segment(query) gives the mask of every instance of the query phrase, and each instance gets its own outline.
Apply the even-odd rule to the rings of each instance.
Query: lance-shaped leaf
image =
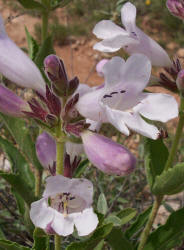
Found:
[[[34,240],[34,244],[32,248],[32,250],[49,250],[49,236],[45,234],[43,230],[38,228],[35,228],[33,235]]]
[[[104,215],[107,213],[108,207],[105,195],[102,193],[101,193],[98,199],[97,206],[97,208],[98,212]]]
[[[165,225],[161,226],[156,230],[152,233],[151,233],[149,237],[146,245],[143,250],[157,250],[155,249],[164,250],[168,250],[180,245],[184,237],[184,222],[183,224],[184,218],[184,208],[181,209],[171,214],[168,219]]]
[[[65,249],[68,250],[94,250],[94,249],[102,239],[103,239],[107,236],[108,236],[111,231],[113,227],[113,224],[111,223],[109,224],[107,224],[98,228],[97,229],[92,235],[90,238],[85,241],[77,243],[77,242],[72,243]]]
[[[62,8],[71,2],[73,0],[55,0],[51,1],[52,8],[53,10],[59,7]]]
[[[30,248],[20,245],[17,243],[12,241],[6,240],[0,240],[0,249],[2,248],[4,250],[30,250]]]
[[[15,146],[10,142],[4,139],[0,136],[0,146],[6,154],[8,158],[11,163],[12,169],[15,174],[19,174],[27,183],[30,187],[31,190],[32,188],[33,190],[35,181],[34,176],[30,169],[28,164],[23,156]]]
[[[184,163],[180,163],[182,164],[178,164],[172,168],[168,170],[163,172],[161,175],[156,177],[155,182],[153,186],[152,192],[157,195],[170,195],[178,193],[184,190]]]
[[[161,139],[156,140],[152,140],[148,138],[147,137],[145,144],[146,155],[145,162],[146,171],[148,182],[151,188],[153,186],[156,176],[161,174],[163,170],[168,157],[168,150],[167,148]]]
[[[26,35],[28,46],[29,52],[28,50],[29,54],[29,57],[34,61],[35,58],[38,52],[39,48],[39,46],[36,41],[31,35],[26,27],[25,28]]]
[[[22,152],[26,157],[33,165],[35,167],[40,171],[42,170],[42,167],[37,158],[36,153],[35,144],[32,139],[30,133],[30,131],[26,125],[26,122],[20,119],[19,119],[12,117],[7,116],[3,114],[0,114],[0,116],[5,124],[11,135],[12,135],[19,147]]]
[[[133,250],[133,246],[131,244],[125,237],[123,233],[121,228],[113,228],[109,235],[108,234],[107,240],[110,245],[111,246],[113,250]]]
[[[36,1],[32,0],[17,0],[24,8],[28,9],[43,10],[44,10],[44,6],[40,3]]]
[[[21,176],[15,174],[9,173],[5,173],[1,171],[0,172],[0,176],[4,179],[13,187],[15,191],[19,193],[20,195],[29,206],[35,199],[34,195],[33,194],[30,189],[30,187],[22,177],[21,179]]]

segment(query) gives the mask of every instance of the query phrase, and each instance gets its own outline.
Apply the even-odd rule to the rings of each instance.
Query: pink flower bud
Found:
[[[22,99],[13,92],[4,86],[2,85],[0,85],[0,112],[13,116],[18,117],[23,117],[24,115],[23,111],[29,110],[29,105]]]
[[[167,0],[167,4],[166,2],[167,7],[171,13],[173,15],[181,19],[184,19],[184,2],[181,0]]]
[[[56,160],[56,145],[55,141],[48,133],[44,132],[38,136],[36,143],[36,150],[37,156],[39,160],[44,168],[49,169],[52,175],[55,175],[56,168],[55,164]]]
[[[176,81],[177,86],[179,90],[183,93],[184,93],[184,70],[181,70],[178,74]]]
[[[134,156],[126,148],[119,144],[103,136],[89,131],[84,131],[81,135],[85,152],[89,160],[98,168],[102,171],[109,174],[114,174],[123,176],[128,174],[132,172],[134,169],[136,164],[136,160]]]

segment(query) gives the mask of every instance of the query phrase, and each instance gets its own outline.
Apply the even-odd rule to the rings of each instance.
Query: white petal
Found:
[[[74,223],[77,229],[79,237],[80,236],[84,236],[89,234],[95,230],[98,224],[98,218],[96,214],[94,213],[92,208],[87,208],[89,209],[85,209],[80,215],[74,217]]]
[[[171,67],[172,65],[172,63],[168,55],[164,49],[155,41],[138,28],[136,27],[134,32],[135,32],[139,40],[139,42],[138,44],[134,43],[130,43],[128,46],[124,46],[124,48],[129,54],[140,53],[144,54],[149,58],[152,63],[152,65],[156,66],[167,67]]]
[[[93,91],[93,88],[92,88],[86,84],[80,83],[74,94],[80,93],[79,94],[80,97],[89,92]]]
[[[112,53],[117,51],[121,48],[120,47],[112,48],[114,47],[110,47],[107,45],[106,47],[103,43],[103,41],[101,42],[96,43],[93,47],[94,50],[98,50],[99,51],[109,53],[107,52]]]
[[[96,121],[102,121],[103,119],[103,111],[100,105],[99,106],[99,101],[104,92],[104,88],[100,88],[84,95],[80,98],[76,105],[76,109],[78,110],[81,115],[91,120]]]
[[[122,88],[131,92],[135,95],[135,94],[139,94],[147,85],[151,74],[151,63],[149,59],[144,55],[140,54],[135,54],[131,56],[130,56],[126,62],[123,68],[122,77],[122,81],[123,83]]]
[[[126,46],[130,44],[139,44],[138,40],[129,36],[130,35],[123,36],[125,35],[119,35],[117,36],[112,38],[106,39],[101,42],[105,47],[108,47],[112,49],[119,49],[124,46]]]
[[[42,77],[40,72],[36,66],[31,60],[22,50],[18,48],[14,42],[8,37],[4,30],[2,20],[0,20],[0,73],[1,73],[10,80],[23,87],[32,88],[42,94],[45,93],[45,83]]]
[[[84,152],[83,145],[84,144],[73,143],[68,141],[65,145],[67,154],[71,155],[70,156],[70,159],[71,161],[74,160],[75,156],[77,156],[83,153]]]
[[[66,236],[72,234],[74,229],[74,223],[73,218],[72,218],[69,216],[64,217],[63,214],[60,213],[55,210],[55,214],[53,215],[55,215],[52,223],[51,226],[55,232],[59,235]]]
[[[46,198],[50,196],[55,195],[59,193],[70,193],[75,196],[75,195],[80,197],[81,198],[86,202],[86,206],[90,206],[92,203],[93,189],[93,185],[89,180],[85,179],[79,179],[77,178],[73,179],[67,178],[61,175],[56,175],[58,176],[51,176],[47,178],[46,183],[47,181],[45,192],[44,190],[43,197],[45,197]]]
[[[171,96],[166,94],[143,93],[141,103],[137,105],[134,109],[135,110],[145,117],[151,120],[162,121],[160,122],[165,122],[178,116],[178,105],[174,97]]]
[[[93,32],[97,37],[98,38],[102,39],[106,39],[114,37],[121,34],[126,35],[127,33],[124,29],[113,23],[112,21],[108,20],[103,20],[96,24],[93,30]]]
[[[42,199],[37,201],[31,204],[30,217],[32,221],[35,226],[44,229],[46,229],[47,225],[53,220],[54,216],[54,208],[53,210],[50,206],[49,208],[47,202],[45,198]]]
[[[125,62],[121,57],[115,56],[117,57],[114,57],[106,63],[103,67],[102,71],[104,75],[105,79],[105,87],[113,85],[120,82],[122,79],[122,73]]]
[[[89,119],[86,119],[86,123],[89,123],[90,124],[89,129],[90,130],[98,132],[99,131],[102,124],[101,122],[97,122]]]
[[[110,60],[108,59],[103,59],[99,61],[96,66],[96,70],[99,76],[103,76],[103,68],[105,64]]]
[[[123,119],[123,117],[121,117],[121,111],[112,109],[107,106],[105,108],[108,121],[119,130],[119,131],[128,136],[129,135],[129,131]]]
[[[130,32],[133,31],[134,27],[135,27],[136,15],[136,7],[132,4],[130,2],[126,2],[128,3],[124,4],[121,10],[121,17],[123,25],[127,28],[125,29]]]

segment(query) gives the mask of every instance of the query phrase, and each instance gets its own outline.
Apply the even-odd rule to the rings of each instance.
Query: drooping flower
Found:
[[[8,36],[5,30],[2,18],[0,16],[0,69],[0,73],[13,82],[22,87],[32,88],[40,93],[44,94],[45,92],[45,83],[42,77],[40,72],[36,66],[28,56],[20,49],[17,46]]]
[[[21,117],[25,116],[23,112],[21,111],[30,111],[29,106],[23,99],[18,96],[13,92],[4,86],[0,84],[0,112],[1,112],[8,115],[17,117]]]
[[[128,1],[126,4],[124,4],[121,10],[121,16],[122,22],[125,28],[124,29],[109,20],[104,20],[97,23],[93,31],[93,33],[100,39],[104,40],[94,45],[94,49],[104,52],[113,52],[117,51],[122,48],[129,54],[140,53],[144,54],[152,61],[152,65],[166,67],[171,67],[172,65],[171,61],[168,55],[164,49],[156,42],[148,36],[141,30],[136,26],[136,7]]]
[[[56,234],[60,235],[65,236],[72,234],[74,230],[74,224],[76,228],[79,236],[84,236],[89,234],[94,231],[98,223],[98,219],[91,206],[92,205],[93,187],[92,183],[86,179],[70,179],[60,175],[48,177],[47,179],[46,188],[43,194],[43,198],[38,201],[32,203],[30,213],[30,217],[35,226],[43,229],[48,233]]]
[[[167,6],[167,7],[171,13],[173,15],[183,20],[184,18],[184,4],[183,0],[167,0],[166,4]]]
[[[130,56],[126,62],[119,57],[114,57],[104,65],[103,70],[105,81],[105,85],[104,87],[85,94],[79,100],[76,106],[80,114],[89,119],[100,122],[106,123],[108,122],[115,126],[118,130],[126,135],[129,135],[129,129],[133,130],[143,135],[157,140],[159,134],[159,130],[155,126],[150,124],[143,119],[143,117],[153,120],[164,122],[166,122],[171,119],[177,117],[178,113],[178,106],[176,100],[172,96],[165,94],[147,93],[142,91],[147,86],[151,72],[151,64],[147,57],[141,54],[135,54]]]
[[[84,131],[81,135],[84,147],[85,152],[88,158],[97,168],[106,173],[110,174],[114,174],[122,176],[129,174],[134,170],[136,164],[136,160],[132,153],[126,149],[126,148],[110,139],[99,134],[88,131]]]

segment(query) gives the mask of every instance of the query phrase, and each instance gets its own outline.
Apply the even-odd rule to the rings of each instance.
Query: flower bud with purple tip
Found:
[[[98,134],[90,132],[91,131],[84,131],[81,135],[85,152],[88,158],[97,168],[106,173],[110,174],[114,174],[122,176],[129,174],[134,170],[136,163],[136,159],[132,154],[131,152],[121,145],[113,141],[108,138]]]
[[[56,94],[62,97],[64,96],[65,97],[74,93],[77,88],[79,84],[79,81],[77,77],[72,78],[74,79],[69,80],[66,73],[64,64],[62,60],[55,55],[50,55],[46,57],[44,61],[44,65],[45,71],[48,77],[52,83],[53,84],[53,88]]]
[[[37,156],[39,160],[43,167],[49,170],[52,175],[55,175],[56,173],[56,145],[55,141],[48,133],[44,132],[37,137],[36,146],[36,150]]]
[[[171,13],[173,15],[181,19],[184,19],[184,1],[182,0],[167,0],[167,4],[166,2],[167,7]]]
[[[23,112],[21,111],[29,111],[29,105],[22,99],[13,92],[4,86],[2,85],[0,85],[0,112],[1,112],[8,115],[17,117],[21,117],[25,116]]]

